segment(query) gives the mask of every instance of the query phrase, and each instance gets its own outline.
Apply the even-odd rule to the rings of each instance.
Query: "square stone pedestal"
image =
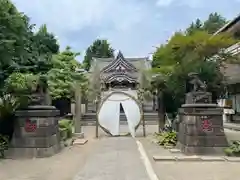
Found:
[[[183,153],[191,155],[195,154],[204,155],[223,154],[224,148],[228,146],[224,131],[223,125],[222,114],[223,109],[218,107],[214,104],[185,104],[179,110],[179,116],[180,120],[178,136],[178,142],[177,147],[180,148]]]
[[[46,157],[51,156],[59,152],[61,148],[60,143],[60,136],[58,127],[59,111],[55,107],[51,106],[32,106],[25,110],[18,111],[16,114],[17,118],[15,122],[13,138],[12,139],[9,150],[5,153],[7,158],[27,158],[42,157]]]

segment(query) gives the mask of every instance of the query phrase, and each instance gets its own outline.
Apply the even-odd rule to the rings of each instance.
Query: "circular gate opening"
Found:
[[[127,93],[123,92],[113,92],[111,93],[105,97],[101,103],[97,113],[98,122],[101,128],[107,133],[113,136],[119,136],[121,132],[120,131],[120,107],[122,107],[125,114],[128,126],[129,133],[134,137],[135,137],[135,132],[143,118],[143,112],[139,102],[138,101],[135,97]]]

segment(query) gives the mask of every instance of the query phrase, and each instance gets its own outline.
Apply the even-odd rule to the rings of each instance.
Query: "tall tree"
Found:
[[[40,55],[41,54],[46,54],[50,53],[53,54],[57,54],[59,51],[59,46],[55,37],[54,34],[50,33],[47,28],[46,24],[45,24],[43,25],[42,25],[34,36],[35,37],[35,41],[38,45]]]
[[[42,74],[46,74],[52,67],[53,66],[52,61],[52,55],[58,53],[59,51],[59,46],[55,37],[52,33],[48,32],[46,25],[42,25],[36,33],[30,32],[29,33],[28,40],[25,45],[25,47],[27,50],[27,54],[25,58],[21,61],[15,63],[14,71],[17,71],[25,73],[27,72],[31,72],[35,74],[41,73]]]
[[[36,33],[33,32],[34,25],[29,23],[29,18],[24,14],[19,12],[13,4],[8,0],[0,0],[0,20],[1,24],[0,29],[0,57],[1,55],[0,64],[0,91],[3,88],[5,80],[14,72],[28,73],[30,72],[36,74],[40,73],[44,74],[52,68],[51,59],[52,54],[57,53],[59,48],[56,40],[53,34],[49,33],[45,25],[41,27],[39,31]]]
[[[229,54],[225,53],[221,50],[236,42],[228,36],[224,35],[217,35],[213,37],[205,31],[197,31],[190,35],[187,35],[183,33],[176,33],[170,40],[166,45],[163,45],[157,49],[153,56],[153,64],[155,68],[153,71],[159,75],[155,80],[155,88],[160,89],[164,93],[163,97],[164,103],[168,112],[176,112],[177,108],[184,102],[184,95],[186,91],[186,84],[188,77],[188,72],[197,72],[202,80],[205,81],[208,87],[208,91],[212,92],[214,95],[218,96],[221,92],[223,86],[222,82],[223,78],[222,74],[220,70],[226,62],[230,62],[236,59]],[[210,59],[216,54],[214,60]]]
[[[190,35],[194,33],[196,31],[202,30],[204,28],[202,27],[203,25],[200,19],[198,19],[194,22],[192,22],[190,26],[186,29],[186,33]]]
[[[225,18],[219,14],[215,12],[216,13],[213,13],[209,14],[208,19],[202,22],[200,19],[198,19],[194,22],[192,22],[188,28],[186,30],[186,34],[190,35],[196,31],[203,30],[209,33],[209,34],[213,34],[214,33],[226,24],[227,22],[226,18]]]
[[[214,33],[226,24],[227,22],[226,18],[225,18],[216,12],[215,13],[211,13],[208,18],[204,23],[203,25],[203,29],[207,31],[208,33],[212,34]]]
[[[25,44],[27,43],[28,39],[28,34],[30,27],[28,23],[28,18],[22,14],[18,12],[15,6],[8,0],[1,0],[0,3],[0,20],[1,24],[0,29],[0,57],[1,55],[0,62],[0,81],[1,83],[0,88],[2,88],[4,80],[8,77],[12,70],[12,67],[16,62],[23,61],[24,57],[26,57],[27,53],[25,49]]]
[[[92,45],[91,45],[87,48],[85,56],[83,62],[85,70],[89,70],[90,66],[91,66],[92,58],[105,58],[114,57],[114,50],[110,45],[107,40],[102,40],[98,39],[94,41]]]

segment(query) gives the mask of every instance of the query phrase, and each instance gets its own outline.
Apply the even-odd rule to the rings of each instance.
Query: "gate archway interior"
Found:
[[[118,136],[121,134],[120,129],[120,114],[123,113],[125,114],[127,121],[129,133],[134,137],[135,137],[135,132],[143,118],[143,114],[142,109],[136,98],[124,92],[113,92],[104,98],[98,110],[97,116],[97,120],[99,125],[104,131],[113,136]]]

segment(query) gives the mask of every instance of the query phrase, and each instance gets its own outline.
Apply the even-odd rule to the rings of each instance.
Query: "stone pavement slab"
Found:
[[[149,180],[145,167],[141,159],[140,154],[138,151],[138,147],[135,140],[130,137],[110,137],[104,138],[99,139],[91,156],[86,163],[84,167],[80,169],[78,174],[75,176],[74,180]]]
[[[87,143],[89,141],[86,139],[77,139],[73,141],[73,145],[83,145]]]
[[[153,155],[157,155],[165,157],[177,156],[181,157],[185,155],[175,153],[171,153],[170,151],[159,146],[154,143],[152,143],[150,138],[142,139],[141,140],[146,152],[147,153],[152,164],[152,166],[159,179],[160,180],[231,180],[239,180],[239,166],[240,166],[239,162],[234,162],[229,156],[227,161],[219,161],[211,162],[208,158],[204,157],[206,161],[194,161],[196,162],[190,161],[154,161]],[[210,158],[216,158],[215,156]],[[240,158],[234,158],[235,160]]]
[[[19,160],[12,160],[10,159],[0,160],[0,180],[68,180],[72,179],[77,172],[78,172],[79,168],[83,167],[95,146],[94,140],[92,140],[84,146],[75,146],[67,147],[60,152],[60,153],[48,158],[39,158]]]
[[[205,162],[201,161],[203,162],[159,162],[155,163],[154,167],[155,171],[159,178],[159,180],[239,180],[239,165],[238,163],[218,162]]]
[[[153,155],[154,162],[155,161],[176,161],[195,162],[199,162],[203,161],[210,162],[218,162],[222,161],[231,162],[240,162],[240,158],[238,157],[232,157],[216,156],[195,156],[197,155],[191,156],[174,156],[176,155],[170,156],[165,156],[157,155]]]

